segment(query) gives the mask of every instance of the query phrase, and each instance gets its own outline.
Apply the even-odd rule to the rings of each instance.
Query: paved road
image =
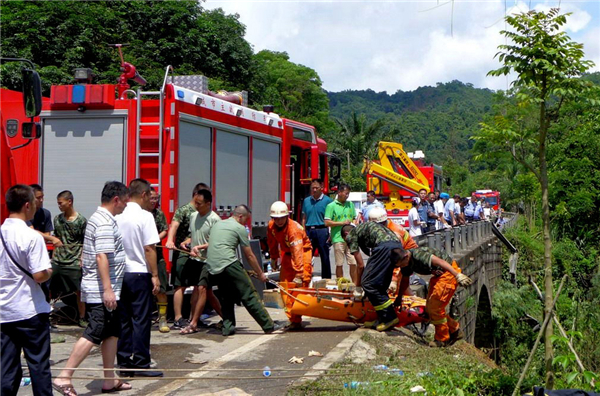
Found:
[[[301,377],[324,358],[308,357],[308,351],[315,350],[326,355],[355,331],[356,325],[304,317],[305,330],[293,332],[280,331],[266,336],[243,307],[236,307],[238,330],[235,336],[225,337],[215,330],[203,330],[196,334],[183,336],[174,331],[168,334],[161,334],[153,327],[151,343],[152,357],[158,369],[185,369],[190,371],[165,371],[165,380],[133,380],[134,390],[119,393],[123,395],[150,395],[155,396],[172,395],[193,396],[237,387],[250,394],[265,396],[285,394],[286,387],[299,378],[280,378],[292,376]],[[83,330],[74,326],[60,326],[53,336],[65,336],[66,342],[52,345],[51,361],[54,376],[65,366],[73,345]],[[86,378],[72,380],[79,395],[92,395],[100,393],[102,382],[89,377],[101,377],[101,371],[77,371],[75,375]],[[80,367],[97,369],[102,367],[100,351],[96,347]],[[284,310],[267,308],[274,320],[287,321]],[[292,356],[306,357],[303,365],[292,365],[287,362]],[[273,374],[269,379],[262,377],[262,369],[266,366],[271,367]],[[317,258],[314,263],[316,278],[320,277],[321,261]],[[18,395],[32,395],[31,386],[22,388]],[[278,369],[303,369],[300,371],[278,371]],[[212,317],[207,323],[217,322],[217,317]],[[207,361],[203,365],[187,361]],[[242,371],[238,369],[252,369],[252,371]],[[331,256],[333,273],[335,268]],[[347,277],[348,270],[346,266],[345,271]]]

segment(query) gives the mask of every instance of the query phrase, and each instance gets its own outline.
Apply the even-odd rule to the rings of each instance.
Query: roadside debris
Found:
[[[288,363],[293,364],[303,364],[305,358],[294,356],[288,360]]]
[[[323,357],[323,354],[317,351],[311,350],[310,352],[309,350],[308,357]]]

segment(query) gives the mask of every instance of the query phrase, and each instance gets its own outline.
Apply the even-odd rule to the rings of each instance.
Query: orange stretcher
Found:
[[[376,320],[377,316],[375,309],[366,297],[358,302],[353,297],[353,293],[335,290],[296,287],[296,283],[280,282],[278,286],[284,303],[286,312],[292,315],[298,315],[344,322],[350,322],[358,324]],[[404,296],[401,307],[394,308],[400,321],[396,327],[402,327],[411,324],[421,323],[429,321],[425,310],[426,300],[418,297],[410,297]]]

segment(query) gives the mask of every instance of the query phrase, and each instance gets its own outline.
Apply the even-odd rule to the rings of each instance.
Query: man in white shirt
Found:
[[[50,307],[39,284],[49,280],[52,272],[50,261],[43,238],[38,232],[28,227],[26,221],[33,219],[36,209],[34,194],[31,187],[24,185],[14,185],[6,192],[6,199],[9,215],[0,229],[3,241],[0,245],[0,311],[1,395],[16,395],[19,389],[22,373],[20,356],[23,349],[32,381],[33,395],[52,395],[50,363],[50,334],[49,317]]]
[[[86,304],[86,312],[88,316],[88,324],[82,336],[76,343],[65,367],[51,385],[63,395],[70,396],[77,395],[71,382],[74,371],[89,354],[93,346],[100,346],[105,370],[103,374],[105,379],[102,386],[103,393],[130,390],[131,385],[114,378],[114,362],[117,350],[117,344],[121,331],[121,326],[117,301],[120,297],[126,263],[126,256],[122,237],[117,225],[115,216],[123,212],[129,199],[129,190],[123,183],[113,181],[106,183],[102,191],[101,205],[88,220],[83,244],[82,267],[83,271],[81,285],[82,299]]]
[[[117,363],[121,368],[132,369],[146,369],[150,368],[151,359],[150,354],[150,342],[152,322],[153,298],[160,290],[157,265],[156,244],[160,242],[152,214],[147,209],[151,209],[151,186],[149,182],[143,179],[133,179],[129,185],[130,200],[122,214],[116,216],[117,223],[123,238],[123,243],[126,255],[126,266],[119,306],[121,322],[121,335],[118,342]],[[121,376],[159,377],[164,374],[159,371],[120,371]]]
[[[409,227],[409,236],[414,237],[422,235],[420,217],[418,212],[418,208],[420,203],[420,199],[418,197],[414,197],[412,201],[413,206],[409,211],[408,217]]]

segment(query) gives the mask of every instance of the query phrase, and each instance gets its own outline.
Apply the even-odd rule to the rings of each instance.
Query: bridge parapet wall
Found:
[[[456,260],[459,266],[466,275],[473,279],[474,283],[467,288],[459,287],[450,308],[452,316],[458,319],[468,342],[474,343],[478,327],[482,321],[481,316],[480,303],[487,312],[482,312],[491,318],[491,311],[492,297],[496,286],[502,277],[502,251],[504,247],[503,243],[494,235],[491,221],[481,221],[434,232],[416,238],[417,243],[421,246],[428,246],[446,252]],[[510,227],[514,222],[517,216],[505,213],[508,220],[502,227]]]

